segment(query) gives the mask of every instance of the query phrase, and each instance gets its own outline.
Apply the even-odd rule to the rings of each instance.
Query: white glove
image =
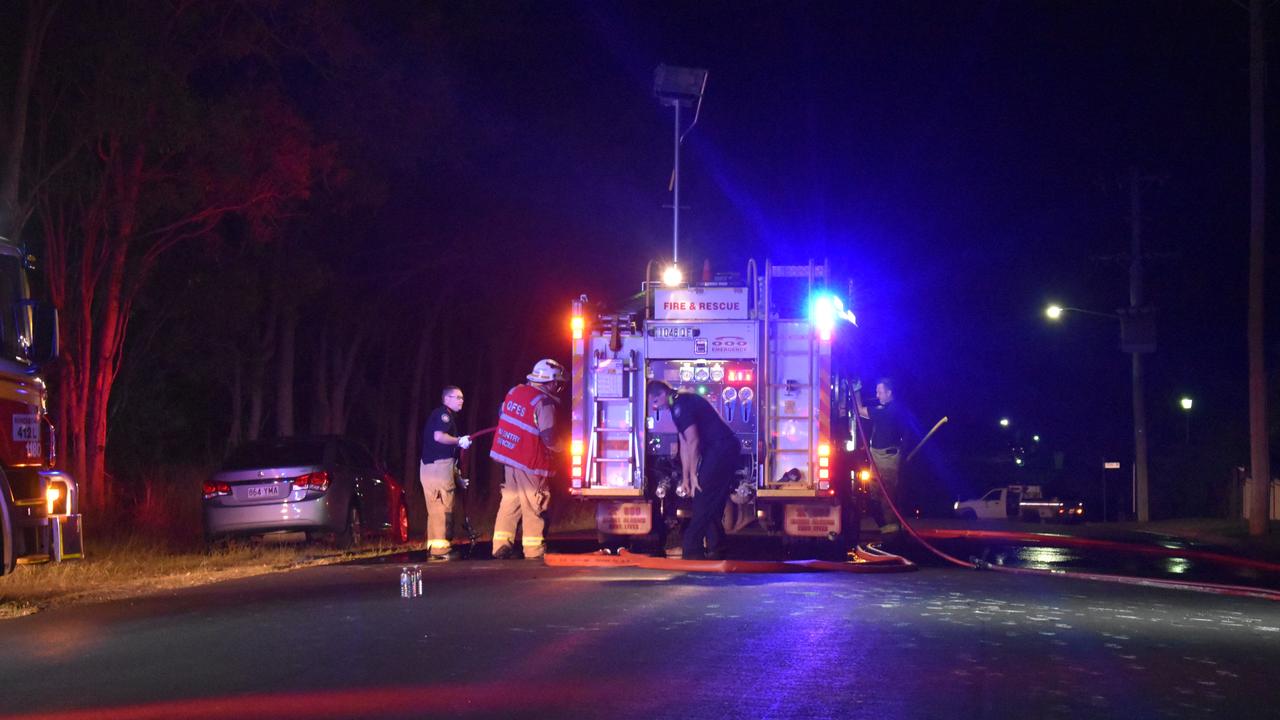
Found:
[[[471,439],[469,435],[465,435],[458,438],[458,443],[459,447],[465,450],[469,448],[471,444]]]

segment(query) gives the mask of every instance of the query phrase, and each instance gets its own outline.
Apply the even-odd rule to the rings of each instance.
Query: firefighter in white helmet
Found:
[[[562,450],[554,432],[557,395],[564,386],[564,367],[554,360],[544,359],[537,362],[527,377],[527,383],[515,386],[507,394],[501,406],[499,420],[490,456],[504,466],[504,481],[493,533],[493,558],[504,559],[514,557],[514,541],[517,527],[522,524],[522,548],[525,559],[540,558],[545,552],[545,515],[549,500],[548,479],[553,471],[553,457]]]

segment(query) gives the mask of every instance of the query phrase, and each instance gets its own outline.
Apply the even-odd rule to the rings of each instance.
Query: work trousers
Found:
[[[493,551],[495,555],[504,548],[512,548],[518,525],[522,527],[522,549],[526,558],[540,558],[545,552],[545,517],[550,497],[547,478],[530,473],[522,469],[504,465],[504,484],[501,489],[501,498],[495,522],[493,538]]]
[[[872,447],[870,451],[878,476],[876,484],[876,506],[872,508],[872,515],[882,528],[889,524],[896,524],[896,518],[888,518],[880,506],[885,495],[896,505],[899,500],[898,485],[901,456],[899,448],[895,447],[881,449]]]
[[[683,537],[682,559],[703,559],[708,556],[717,557],[721,555],[724,536],[723,520],[725,505],[731,493],[740,453],[736,443],[719,443],[707,447],[699,464],[697,476],[700,488],[692,498],[692,517]]]
[[[428,549],[431,555],[442,556],[450,553],[452,534],[452,518],[454,505],[455,483],[454,475],[455,459],[447,458],[428,463],[420,463],[420,480],[426,501]]]

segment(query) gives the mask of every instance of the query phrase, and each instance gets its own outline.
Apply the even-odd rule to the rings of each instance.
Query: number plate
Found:
[[[281,496],[281,486],[277,484],[272,485],[249,487],[246,492],[246,499],[260,499],[275,498]]]
[[[14,414],[12,417],[12,440],[19,442],[31,442],[39,440],[39,422],[36,414]]]

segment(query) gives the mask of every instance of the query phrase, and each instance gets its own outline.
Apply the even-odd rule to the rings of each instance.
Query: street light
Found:
[[[1000,418],[999,423],[1001,427],[1008,427],[1010,424],[1010,420],[1007,418]]]
[[[1052,304],[1045,309],[1046,316],[1055,321],[1059,320],[1066,311],[1105,318],[1120,322],[1120,350],[1131,355],[1132,400],[1134,421],[1134,461],[1135,513],[1139,522],[1149,521],[1148,502],[1148,478],[1143,365],[1141,355],[1155,350],[1155,334],[1154,315],[1151,308],[1140,303],[1140,290],[1135,287],[1131,278],[1131,307],[1121,309],[1116,313],[1107,313]]]

